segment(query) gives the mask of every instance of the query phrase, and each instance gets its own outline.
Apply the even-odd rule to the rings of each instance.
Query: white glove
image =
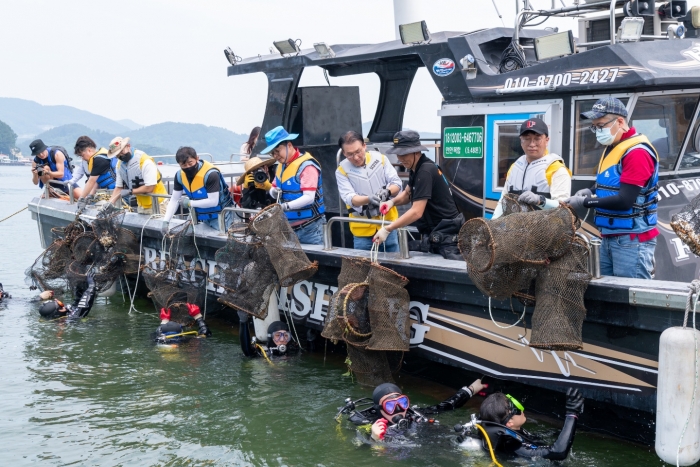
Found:
[[[278,197],[281,191],[279,188],[273,186],[269,191],[269,194],[273,199],[277,200]]]
[[[389,200],[380,204],[380,213],[385,216],[394,205],[394,201],[393,200]]]
[[[381,243],[385,242],[390,233],[385,227],[382,227],[375,235],[372,242],[381,244]]]
[[[470,385],[468,387],[472,393],[472,397],[478,393],[483,390],[485,386],[482,384],[481,379],[477,379]]]

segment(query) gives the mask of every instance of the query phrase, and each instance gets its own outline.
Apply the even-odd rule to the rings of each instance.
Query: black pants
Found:
[[[458,233],[464,223],[464,217],[460,213],[455,219],[442,219],[432,231],[422,230],[421,232],[422,236],[421,240],[409,241],[409,251],[420,251],[426,253],[440,254],[446,259],[463,261],[458,246]]]

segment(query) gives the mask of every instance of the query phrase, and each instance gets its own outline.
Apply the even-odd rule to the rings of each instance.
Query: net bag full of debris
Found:
[[[279,279],[280,286],[288,287],[311,277],[316,273],[318,266],[317,262],[312,263],[302,249],[298,238],[289,224],[282,208],[279,204],[272,204],[260,212],[251,220],[250,228],[260,239],[265,247]]]
[[[219,267],[218,272],[210,281],[223,291],[218,301],[229,307],[242,311],[260,319],[267,318],[270,297],[276,290],[278,286],[278,278],[267,251],[258,238],[248,232],[246,226],[244,231],[234,230],[229,233],[226,245],[215,253],[215,259]]]
[[[26,282],[31,288],[37,288],[42,291],[49,290],[59,293],[66,291],[68,287],[66,271],[72,260],[72,253],[69,245],[62,239],[57,239],[45,250],[38,256],[30,267],[25,270]]]
[[[394,382],[394,375],[400,370],[403,354],[403,352],[389,352],[372,350],[368,350],[365,344],[358,344],[347,342],[347,349],[348,354],[346,362],[350,371],[353,373],[360,385],[373,387],[386,382]]]
[[[391,270],[376,263],[372,263],[369,275],[369,300],[368,305],[372,335],[367,346],[367,350],[409,351],[410,331],[410,298],[405,286],[409,283],[407,278]]]
[[[689,247],[690,251],[696,255],[700,255],[700,195],[695,198],[679,212],[672,216],[671,223],[671,227],[679,238]]]
[[[345,297],[351,289],[350,285],[367,283],[371,263],[368,259],[362,258],[342,257],[341,272],[338,278],[338,290],[334,295],[329,306],[329,309],[324,328],[321,334],[324,338],[330,339],[335,342],[345,339],[347,322],[344,310],[348,307],[345,303]],[[351,302],[353,312],[360,309]],[[367,301],[364,305],[368,305],[368,287],[367,290]],[[367,313],[368,317],[368,309],[362,314]],[[365,294],[363,290],[363,299]]]
[[[171,320],[183,323],[190,319],[186,304],[195,304],[203,309],[206,296],[206,272],[200,269],[187,269],[177,270],[168,268],[158,271],[147,265],[143,268],[142,275],[149,291],[148,295],[153,301],[157,309],[165,308],[171,310]]]
[[[566,206],[551,210],[541,210],[530,212],[517,212],[492,220],[478,218],[467,221],[459,232],[459,244],[460,250],[467,263],[469,276],[478,288],[485,294],[493,298],[506,299],[521,290],[528,288],[540,269],[551,261],[564,255],[569,249],[580,223],[575,213]]]
[[[577,238],[571,242],[571,249],[562,257],[554,261],[541,271],[536,281],[536,294],[537,300],[532,318],[532,333],[529,345],[537,348],[551,350],[578,350],[582,348],[582,328],[586,313],[584,302],[584,295],[591,278],[587,268],[588,248],[581,239]]]

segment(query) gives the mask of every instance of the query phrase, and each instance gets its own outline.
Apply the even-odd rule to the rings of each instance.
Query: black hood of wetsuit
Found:
[[[485,430],[495,451],[511,454],[521,457],[540,457],[551,460],[564,460],[568,455],[573,444],[576,428],[577,418],[573,416],[566,416],[563,428],[554,444],[550,446],[544,445],[524,430],[513,430],[495,422],[482,421],[481,425]],[[488,444],[482,438],[484,450],[488,450]],[[480,432],[480,437],[484,437]]]
[[[39,308],[39,312],[42,317],[46,319],[51,319],[57,317],[61,315],[58,311],[59,307],[58,303],[54,300],[50,300],[43,303]]]
[[[267,343],[268,348],[277,347],[272,338],[274,332],[282,330],[289,332],[289,326],[285,323],[281,321],[275,321],[270,324],[267,331],[268,342]],[[291,343],[291,338],[290,341]]]
[[[396,385],[392,383],[383,383],[376,387],[374,391],[372,396],[374,404],[378,407],[381,398],[389,394],[395,393],[402,394],[401,389]]]
[[[160,332],[164,334],[167,333],[181,333],[182,331],[182,326],[178,323],[177,322],[169,321],[168,323],[162,324],[159,327]]]

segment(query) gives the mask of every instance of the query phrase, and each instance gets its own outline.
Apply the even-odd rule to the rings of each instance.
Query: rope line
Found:
[[[25,206],[25,207],[14,213],[8,216],[1,220],[0,219],[0,223],[5,221],[18,214],[22,212],[27,209],[28,209],[28,206]]]

